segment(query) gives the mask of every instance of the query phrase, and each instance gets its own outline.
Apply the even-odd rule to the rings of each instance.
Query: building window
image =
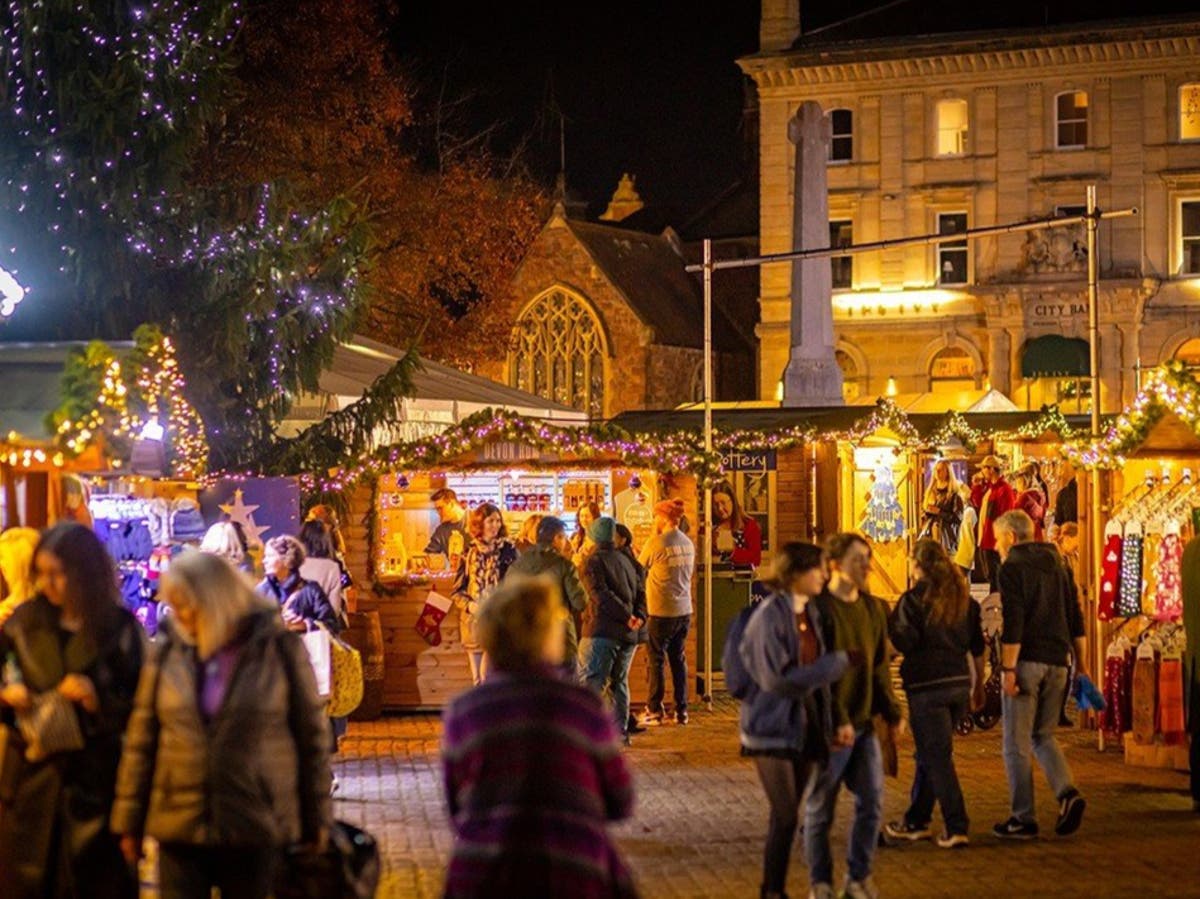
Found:
[[[1189,275],[1200,274],[1200,200],[1181,201],[1180,208],[1181,255],[1180,273]]]
[[[1086,92],[1074,91],[1056,95],[1056,146],[1061,149],[1066,148],[1081,148],[1087,145],[1087,126],[1088,96]]]
[[[851,289],[853,282],[853,254],[830,256],[833,289]],[[852,220],[834,220],[829,223],[830,237],[829,247],[834,248],[850,247],[853,243]]]
[[[974,360],[965,348],[948,346],[938,352],[931,361],[929,375],[930,391],[942,393],[955,392],[975,389],[976,377]]]
[[[520,389],[584,411],[595,418],[604,414],[604,337],[599,321],[589,305],[578,297],[561,290],[554,290],[543,296],[522,315],[514,330],[512,361],[510,365],[510,384]]]
[[[1086,205],[1057,205],[1054,209],[1054,217],[1060,217],[1081,216],[1086,214],[1087,210]]]
[[[1186,369],[1193,374],[1200,372],[1200,338],[1191,338],[1186,341],[1175,353],[1173,358],[1183,363]]]
[[[829,154],[830,162],[848,162],[852,160],[853,152],[853,112],[848,109],[834,109],[829,112],[831,127],[831,140]]]
[[[937,249],[938,283],[942,285],[960,285],[968,283],[968,241],[964,239],[940,243]],[[963,212],[938,213],[937,220],[937,234],[943,235],[964,233],[967,229],[967,214]]]
[[[844,402],[850,403],[863,393],[863,382],[864,378],[853,358],[850,354],[840,349],[835,349],[835,360],[842,372],[843,382],[843,394]]]
[[[1181,86],[1179,92],[1179,123],[1180,141],[1200,140],[1200,83],[1189,83]]]
[[[951,156],[964,155],[967,151],[968,117],[968,102],[963,99],[944,99],[937,102],[936,107],[937,141],[937,156]]]

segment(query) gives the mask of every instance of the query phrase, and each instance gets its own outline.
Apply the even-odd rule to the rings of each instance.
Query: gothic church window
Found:
[[[831,126],[831,139],[829,151],[829,158],[831,162],[850,162],[853,157],[853,114],[851,109],[832,109],[829,114]]]
[[[1056,145],[1059,149],[1082,148],[1087,145],[1087,128],[1088,96],[1086,92],[1078,91],[1071,91],[1058,94],[1055,99],[1056,123]]]
[[[587,412],[590,416],[601,417],[604,412],[604,367],[605,341],[600,323],[591,307],[579,297],[562,290],[553,290],[542,297],[525,311],[514,329],[512,357],[509,369],[511,386]]]
[[[967,150],[968,120],[968,105],[966,99],[944,99],[938,101],[935,108],[937,128],[937,156],[956,156],[965,154]]]

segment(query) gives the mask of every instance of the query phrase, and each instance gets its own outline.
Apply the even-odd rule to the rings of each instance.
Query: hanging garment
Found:
[[[1119,532],[1111,532],[1111,523],[1106,532],[1105,544],[1102,555],[1102,571],[1099,602],[1098,617],[1104,621],[1111,620],[1115,615],[1116,602],[1120,581],[1122,538]]]
[[[1157,582],[1154,603],[1153,617],[1166,621],[1174,621],[1181,618],[1183,611],[1181,585],[1181,570],[1183,542],[1179,535],[1168,533],[1163,538],[1157,566]]]
[[[1164,537],[1161,532],[1149,532],[1145,534],[1143,541],[1143,576],[1140,614],[1150,616],[1154,614],[1158,586],[1159,564]]]
[[[1108,656],[1105,662],[1105,672],[1104,695],[1106,706],[1100,717],[1100,725],[1106,737],[1116,741],[1130,728],[1129,707],[1128,672],[1129,660],[1125,653]]]
[[[1182,675],[1183,669],[1181,657],[1164,657],[1159,664],[1158,685],[1158,731],[1163,737],[1163,742],[1169,745],[1182,744],[1185,739],[1184,697]]]
[[[1157,725],[1158,691],[1158,665],[1153,657],[1146,658],[1140,653],[1133,666],[1132,716],[1132,732],[1136,743],[1145,745],[1153,743]]]
[[[1141,614],[1143,543],[1143,537],[1139,526],[1131,522],[1122,541],[1120,580],[1117,591],[1116,614],[1121,617],[1132,617]]]

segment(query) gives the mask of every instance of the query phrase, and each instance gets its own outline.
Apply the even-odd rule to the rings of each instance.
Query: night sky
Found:
[[[558,108],[566,118],[566,167],[570,188],[589,203],[592,216],[602,211],[623,170],[633,172],[645,202],[669,211],[668,220],[680,222],[747,170],[741,129],[744,88],[736,58],[757,51],[759,3],[752,0],[608,0],[598,3],[513,1],[491,6],[446,4],[406,4],[394,33],[397,49],[432,91],[444,83],[450,96],[469,95],[461,128],[468,132],[499,122],[492,139],[501,153],[523,144],[525,161],[535,175],[549,186],[558,168]],[[1009,2],[982,9],[943,0],[801,0],[802,18],[806,34],[866,10],[884,7],[883,11],[843,26],[843,34],[895,33],[897,29],[922,31],[1049,24],[1124,16],[1200,11],[1199,2]]]

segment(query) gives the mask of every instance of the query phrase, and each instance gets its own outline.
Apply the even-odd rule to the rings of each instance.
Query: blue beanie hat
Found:
[[[612,543],[614,539],[616,521],[610,517],[605,516],[597,519],[589,526],[588,535],[592,541],[598,544],[608,543]]]

